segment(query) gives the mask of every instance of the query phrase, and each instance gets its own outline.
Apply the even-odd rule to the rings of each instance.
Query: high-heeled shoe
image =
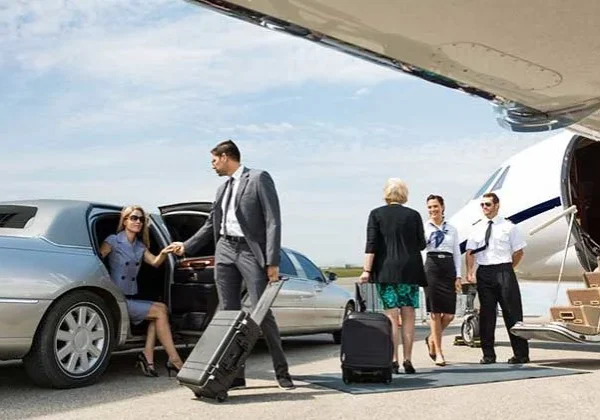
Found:
[[[426,344],[429,357],[434,361],[435,361],[436,357],[435,353],[432,353],[431,350],[429,340],[430,336],[428,336],[425,338],[425,342]]]
[[[159,376],[155,369],[153,364],[149,363],[146,357],[143,352],[139,353],[138,352],[136,366],[140,368],[144,374],[145,376],[152,377],[157,377]]]
[[[443,355],[436,355],[435,362],[436,365],[439,366],[446,366],[446,362]]]
[[[405,360],[403,363],[403,367],[406,374],[412,374],[416,373],[416,371],[413,366],[410,360]]]
[[[165,366],[167,370],[169,378],[171,377],[171,371],[174,371],[176,376],[179,373],[180,369],[175,366],[170,360],[167,360],[165,364]]]

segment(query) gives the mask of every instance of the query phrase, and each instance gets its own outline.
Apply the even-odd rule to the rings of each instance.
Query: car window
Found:
[[[22,229],[26,227],[28,222],[37,214],[37,207],[14,205],[5,205],[0,207],[0,228]]]
[[[297,277],[297,272],[292,262],[285,252],[281,249],[280,256],[280,263],[279,267],[280,273],[285,275]]]
[[[487,190],[490,185],[493,181],[502,168],[498,168],[486,181],[475,194],[472,199],[477,199],[481,197]]]
[[[502,173],[490,191],[493,191],[501,189],[509,171],[510,167],[511,166],[507,166]]]
[[[322,273],[320,269],[304,256],[294,252],[294,255],[300,264],[306,275],[308,279],[319,281],[325,281]]]

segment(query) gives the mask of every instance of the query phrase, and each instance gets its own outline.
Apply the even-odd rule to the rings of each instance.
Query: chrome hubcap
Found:
[[[83,375],[94,369],[99,361],[107,342],[106,337],[107,332],[102,318],[94,307],[84,305],[80,305],[71,309],[60,321],[55,336],[55,357],[64,371],[73,375]]]

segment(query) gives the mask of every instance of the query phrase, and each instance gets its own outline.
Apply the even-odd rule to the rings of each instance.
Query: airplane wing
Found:
[[[449,1],[429,0],[185,0],[248,22],[310,40],[446,87],[484,98],[494,105],[499,123],[508,129],[524,132],[549,130],[568,126],[583,135],[600,140],[600,8],[598,0],[453,0]]]

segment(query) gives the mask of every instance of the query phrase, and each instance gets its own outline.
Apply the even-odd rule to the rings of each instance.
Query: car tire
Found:
[[[112,313],[103,299],[90,291],[80,290],[71,293],[61,298],[53,304],[41,321],[33,341],[32,348],[23,360],[27,374],[38,386],[54,388],[72,388],[85,386],[96,382],[108,366],[114,338],[114,325]]]
[[[344,312],[344,321],[348,316],[349,314],[355,311],[355,306],[354,302],[348,302],[345,307]],[[335,344],[341,344],[342,338],[342,331],[341,329],[334,332],[333,333],[333,339]]]

